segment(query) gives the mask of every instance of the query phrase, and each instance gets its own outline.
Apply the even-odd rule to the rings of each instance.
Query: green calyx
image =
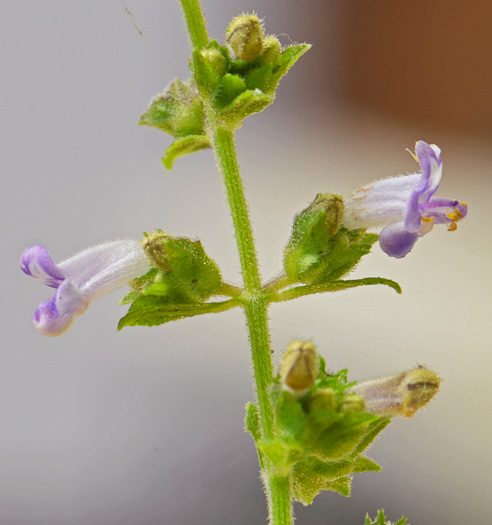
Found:
[[[166,89],[164,92],[156,96],[151,102],[148,109],[140,118],[139,124],[158,128],[175,138],[181,138],[192,135],[201,135],[205,134],[205,117],[201,101],[196,90],[193,86],[176,78]]]
[[[205,252],[199,240],[195,241],[182,237],[174,237],[161,231],[157,231],[146,236],[143,242],[144,249],[153,266],[158,269],[160,274],[167,274],[173,277],[189,295],[191,299],[199,301],[208,299],[213,294],[220,290],[222,279],[217,264]]]
[[[260,112],[274,101],[277,84],[293,65],[311,46],[307,44],[290,45],[283,50],[277,38],[273,36],[265,36],[261,22],[256,15],[243,14],[233,19],[228,27],[224,44],[220,45],[216,40],[210,41],[207,46],[195,46],[190,64],[193,79],[187,82],[176,79],[160,94],[156,96],[140,119],[139,124],[157,128],[172,136],[175,140],[166,150],[162,160],[165,167],[171,169],[176,159],[187,154],[211,147],[212,129],[219,125],[231,131],[241,127],[243,120],[251,114]]]
[[[147,274],[131,282],[132,290],[122,299],[121,304],[132,303],[128,314],[120,320],[119,328],[132,325],[159,325],[166,322],[210,312],[223,311],[238,305],[233,301],[205,302],[214,295],[221,295],[223,286],[221,274],[215,261],[206,254],[200,242],[182,237],[174,237],[161,231],[157,231],[146,235],[142,243],[145,251],[153,267]]]
[[[257,444],[260,456],[266,459],[279,476],[291,475],[292,479],[295,499],[305,504],[310,504],[316,495],[325,490],[336,491],[347,497],[350,492],[351,475],[357,472],[372,471],[379,471],[380,467],[362,454],[389,422],[389,418],[384,418],[365,413],[363,399],[345,391],[354,384],[347,381],[347,371],[343,370],[335,374],[326,372],[324,360],[319,357],[319,372],[313,386],[301,397],[277,380],[272,386],[270,395],[275,414],[275,433],[273,439],[266,440],[261,437],[258,428],[255,409],[247,406],[246,428],[253,436]]]
[[[282,51],[279,41],[273,36],[263,37],[263,33],[258,31],[257,22],[240,23],[237,30],[232,30],[224,45],[220,45],[213,39],[206,50],[195,50],[193,54],[192,68],[196,84],[202,99],[211,111],[211,117],[222,126],[229,129],[237,129],[242,125],[242,121],[251,114],[259,112],[273,102],[277,85],[280,79],[311,46],[307,44],[293,45]],[[243,36],[246,43],[241,47]]]
[[[162,160],[167,169],[171,169],[175,159],[189,153],[210,147],[210,141],[205,131],[205,125],[206,119],[203,105],[196,88],[191,82],[185,83],[177,78],[168,86],[164,92],[156,96],[151,102],[146,112],[141,117],[138,124],[154,127],[174,137],[176,141],[168,147]]]
[[[297,214],[294,220],[293,232],[284,252],[284,266],[287,277],[293,282],[299,282],[307,284],[322,284],[339,279],[353,269],[363,256],[370,252],[372,246],[378,239],[378,235],[368,234],[363,230],[348,230],[340,226],[343,218],[343,199],[337,195],[329,194],[318,194],[313,202],[304,210]]]

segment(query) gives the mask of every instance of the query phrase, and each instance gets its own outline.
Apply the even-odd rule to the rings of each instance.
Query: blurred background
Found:
[[[239,285],[240,273],[229,217],[211,152],[203,151],[178,160],[170,173],[159,162],[170,138],[156,130],[135,125],[151,98],[176,77],[187,79],[188,42],[177,0],[126,0],[142,37],[120,0],[74,2],[21,0],[3,3],[0,24],[1,95],[0,100],[3,190],[0,194],[3,286],[0,369],[0,523],[7,525],[185,525],[266,523],[266,513],[253,442],[243,430],[244,404],[253,399],[248,343],[240,310],[185,320],[160,327],[115,329],[126,309],[116,304],[123,292],[98,300],[63,337],[48,339],[37,333],[31,325],[32,310],[51,295],[48,289],[23,276],[16,262],[26,246],[42,242],[57,261],[101,240],[134,237],[154,228],[201,239],[208,253],[220,263],[225,278]],[[482,0],[471,3],[448,0],[399,2],[304,0],[203,0],[211,36],[221,39],[230,17],[254,9],[265,21],[266,32],[279,34],[283,44],[308,41],[315,45],[280,84],[276,103],[260,115],[249,118],[238,136],[238,147],[265,279],[278,273],[293,217],[320,192],[346,193],[372,179],[416,171],[416,165],[407,151],[419,138],[442,147],[444,176],[439,193],[469,203],[469,216],[453,234],[440,227],[419,241],[405,260],[389,259],[377,246],[352,276],[382,276],[399,281],[405,291],[401,297],[385,286],[329,294],[271,307],[272,342],[277,354],[294,338],[312,338],[332,370],[348,367],[353,380],[375,377],[426,364],[443,376],[442,390],[430,407],[409,420],[395,420],[368,453],[384,470],[355,477],[351,499],[327,492],[309,507],[295,506],[297,523],[309,525],[357,525],[382,506],[395,521],[405,513],[413,525],[489,523],[491,470],[490,450],[491,285],[492,105],[492,3]]]

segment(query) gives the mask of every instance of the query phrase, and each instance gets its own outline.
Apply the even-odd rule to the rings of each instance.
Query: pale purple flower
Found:
[[[384,227],[380,233],[379,242],[384,252],[393,257],[402,258],[410,252],[418,238],[432,230],[434,224],[447,224],[449,232],[456,230],[458,221],[467,215],[467,203],[448,199],[432,198],[440,183],[442,174],[441,150],[435,145],[430,145],[420,140],[416,145],[414,158],[420,163],[421,173],[394,177],[377,181],[358,189],[344,201],[345,209],[343,224],[350,229]]]
[[[37,245],[31,246],[24,251],[20,259],[20,267],[28,275],[52,288],[56,288],[56,293],[46,302],[41,303],[35,311],[33,321],[37,330],[48,336],[59,335],[67,330],[75,318],[86,310],[92,300],[114,290],[147,272],[150,268],[150,263],[140,242],[136,240],[119,240],[102,243],[84,250],[74,256],[55,265],[45,246]]]

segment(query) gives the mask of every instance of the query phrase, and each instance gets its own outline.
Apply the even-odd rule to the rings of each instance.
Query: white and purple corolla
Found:
[[[24,251],[20,259],[20,267],[28,275],[48,286],[56,289],[56,293],[47,301],[40,304],[35,311],[33,321],[36,329],[46,336],[56,336],[66,331],[77,316],[84,312],[92,300],[114,290],[147,272],[150,268],[150,263],[140,242],[136,240],[118,240],[99,244],[82,251],[70,258],[55,264],[44,246],[40,245],[31,246]]]
[[[350,197],[344,200],[345,208],[343,224],[350,229],[379,227],[384,226],[380,233],[379,242],[382,250],[390,256],[401,259],[410,252],[418,238],[432,230],[434,224],[447,224],[449,232],[456,230],[458,221],[467,215],[467,205],[456,200],[432,198],[440,183],[442,174],[441,150],[435,145],[430,145],[420,140],[416,145],[414,158],[420,163],[421,173],[399,176],[381,180],[357,189]]]

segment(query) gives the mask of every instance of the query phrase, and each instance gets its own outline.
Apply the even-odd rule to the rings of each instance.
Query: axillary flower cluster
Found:
[[[437,198],[432,198],[440,183],[442,175],[441,150],[435,145],[430,145],[423,141],[417,141],[414,158],[420,164],[421,173],[383,179],[357,189],[350,197],[345,199],[344,225],[349,229],[380,227],[384,226],[380,234],[379,243],[384,252],[395,258],[402,258],[410,252],[418,238],[431,231],[434,224],[446,224],[450,232],[456,230],[458,221],[467,215],[467,205],[456,200]]]
[[[414,158],[419,162],[421,169],[420,173],[384,179],[362,187],[343,200],[343,226],[351,230],[383,227],[379,237],[379,243],[384,252],[393,257],[402,258],[410,252],[418,238],[432,230],[434,224],[445,224],[451,232],[456,230],[458,221],[467,215],[467,207],[465,203],[454,200],[433,197],[440,183],[442,175],[442,163],[439,147],[419,141],[416,145]],[[70,327],[76,317],[84,312],[92,300],[116,289],[145,274],[152,264],[139,240],[118,240],[100,244],[82,251],[76,255],[55,265],[44,245],[34,245],[25,250],[20,259],[20,267],[28,275],[48,286],[56,289],[56,293],[47,301],[40,304],[34,313],[34,327],[44,335],[55,336],[62,334]]]

